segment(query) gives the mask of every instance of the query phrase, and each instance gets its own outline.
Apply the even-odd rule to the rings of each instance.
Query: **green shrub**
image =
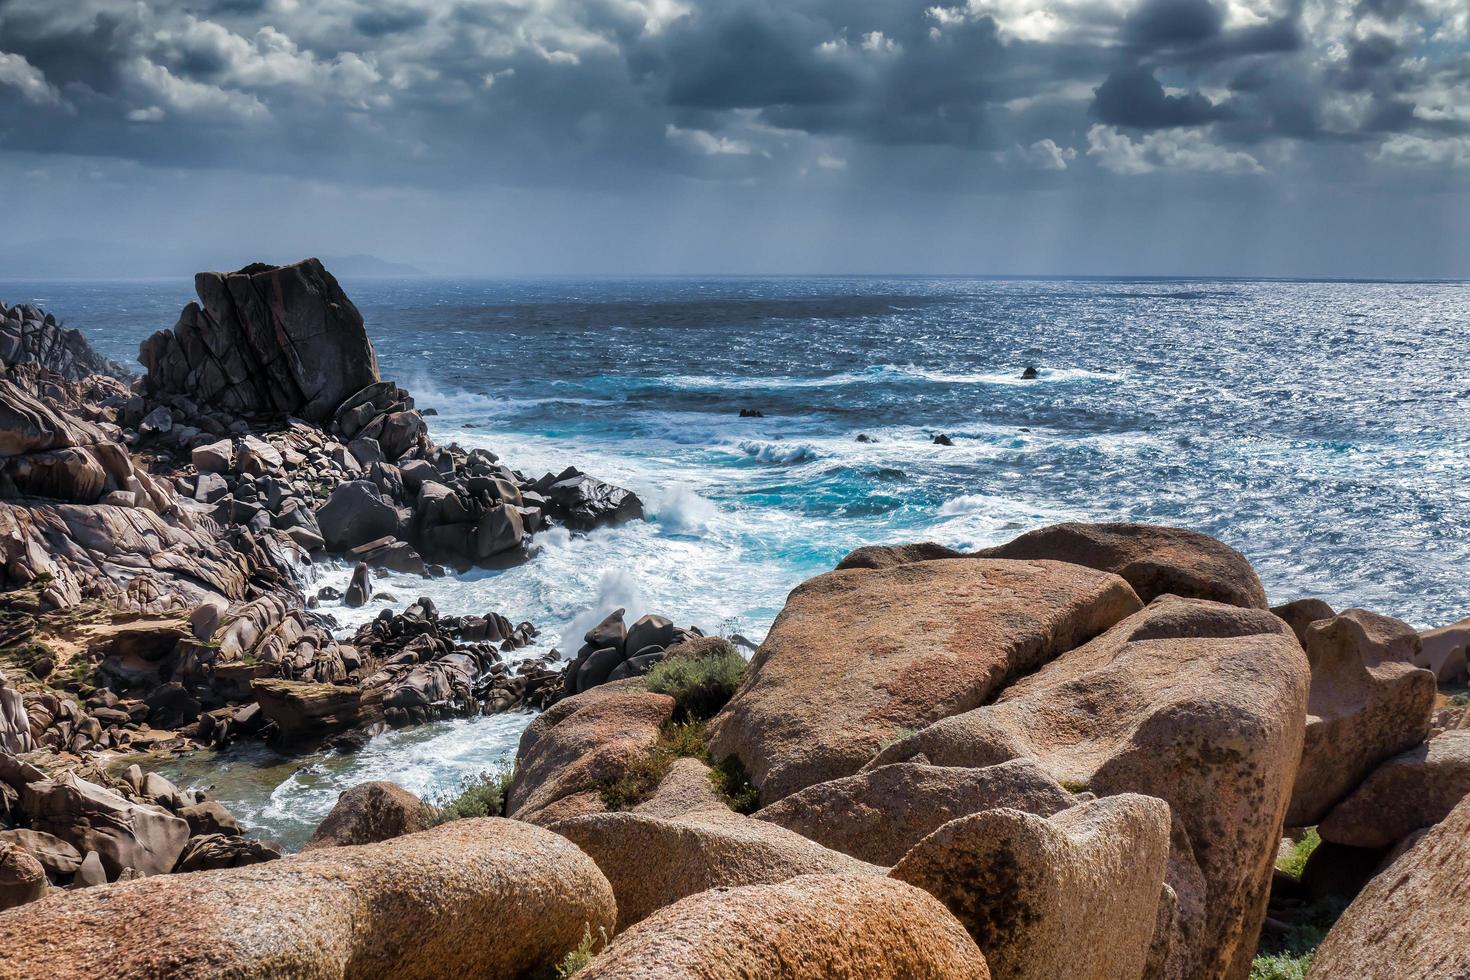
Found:
[[[605,947],[608,940],[605,930],[600,927],[598,940],[593,938],[590,926],[584,925],[583,937],[578,946],[567,954],[556,968],[555,974],[556,980],[566,980],[590,964],[596,953],[596,949]]]
[[[728,702],[744,678],[748,665],[744,657],[727,641],[717,638],[705,638],[673,647],[667,658],[656,665],[645,678],[646,690],[671,696],[675,702],[675,719],[680,720],[704,720],[710,718]]]
[[[710,779],[713,785],[735,811],[742,814],[750,814],[759,808],[759,794],[738,756],[731,755],[712,767]]]
[[[435,822],[440,823],[463,818],[495,817],[504,815],[505,802],[514,776],[513,769],[504,768],[483,773],[462,780],[458,791],[426,800],[440,811]]]
[[[1249,980],[1304,980],[1313,957],[1312,951],[1301,955],[1277,954],[1256,956],[1252,964]]]
[[[1308,859],[1321,841],[1316,828],[1309,828],[1300,839],[1292,847],[1288,853],[1279,857],[1276,862],[1276,867],[1283,872],[1295,878],[1300,878]]]

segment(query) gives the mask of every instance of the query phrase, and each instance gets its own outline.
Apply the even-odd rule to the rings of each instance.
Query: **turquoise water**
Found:
[[[1316,594],[1338,607],[1365,606],[1427,627],[1470,615],[1465,569],[1470,553],[1470,374],[1463,357],[1470,330],[1470,290],[1457,283],[1343,283],[1199,280],[718,279],[343,282],[365,316],[384,371],[441,413],[430,420],[436,440],[490,448],[529,474],[575,465],[640,492],[655,519],[578,538],[557,532],[538,537],[538,558],[521,567],[432,582],[402,579],[385,586],[405,600],[427,593],[448,613],[496,611],[537,624],[548,646],[577,633],[613,605],[761,638],[790,588],[861,544],[926,538],[961,547],[988,545],[1050,521],[1135,519],[1180,524],[1216,534],[1251,557],[1275,602]],[[215,769],[190,775],[267,832],[295,843],[347,784],[386,777],[430,793],[508,758],[526,716],[441,724],[382,737],[354,757],[319,756],[284,765],[261,749],[208,762]],[[140,338],[172,321],[191,293],[188,283],[0,283],[5,301],[41,300],[110,356],[133,361]],[[349,626],[375,611],[332,610]],[[320,581],[343,585],[345,569],[328,567]],[[1021,381],[1024,366],[1038,366],[1039,380]],[[765,418],[738,418],[740,408],[760,409]],[[954,447],[931,443],[943,431]]]

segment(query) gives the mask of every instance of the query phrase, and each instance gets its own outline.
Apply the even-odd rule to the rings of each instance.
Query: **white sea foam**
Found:
[[[649,509],[660,525],[674,533],[696,533],[705,529],[718,512],[717,505],[700,496],[689,486],[680,484],[666,488],[653,498]]]

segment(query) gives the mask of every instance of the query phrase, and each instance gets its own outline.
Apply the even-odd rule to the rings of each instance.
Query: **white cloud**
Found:
[[[165,67],[154,63],[143,57],[136,57],[125,64],[125,72],[132,81],[171,108],[187,113],[216,113],[233,115],[245,119],[263,118],[269,115],[266,106],[254,95],[175,76]]]
[[[884,32],[876,30],[863,35],[861,47],[866,51],[875,52],[894,52],[900,47],[896,41],[885,36]]]
[[[131,122],[150,123],[162,121],[166,114],[161,107],[155,105],[146,108],[136,109],[129,111],[126,118]]]
[[[824,152],[818,155],[816,160],[816,164],[819,168],[827,170],[838,171],[846,169],[848,163],[845,158],[835,156]]]
[[[748,141],[717,135],[701,129],[687,129],[668,124],[665,130],[665,135],[668,142],[691,152],[703,155],[749,155],[754,150]]]
[[[1047,138],[1032,143],[1029,147],[1015,147],[1017,158],[1030,167],[1041,170],[1058,171],[1066,170],[1070,162],[1076,158],[1077,152],[1076,148],[1060,146],[1053,139]]]
[[[1470,137],[1462,137],[1434,139],[1408,134],[1396,134],[1385,140],[1376,153],[1379,161],[1412,166],[1470,168]]]
[[[26,101],[39,105],[62,105],[62,100],[59,91],[49,83],[41,70],[30,64],[26,58],[18,54],[0,52],[0,86],[16,89]]]
[[[1168,130],[1147,134],[1136,140],[1114,127],[1097,124],[1089,128],[1087,156],[1096,157],[1103,168],[1117,174],[1134,175],[1162,171],[1202,172],[1229,174],[1263,173],[1264,169],[1256,159],[1247,152],[1230,150],[1210,141],[1205,130],[1198,128]]]

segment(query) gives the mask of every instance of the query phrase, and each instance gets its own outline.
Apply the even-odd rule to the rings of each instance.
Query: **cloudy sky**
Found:
[[[0,261],[24,273],[25,258],[146,272],[168,265],[364,252],[446,273],[792,272],[1111,273],[1470,277],[1470,0],[147,0],[0,0]]]

